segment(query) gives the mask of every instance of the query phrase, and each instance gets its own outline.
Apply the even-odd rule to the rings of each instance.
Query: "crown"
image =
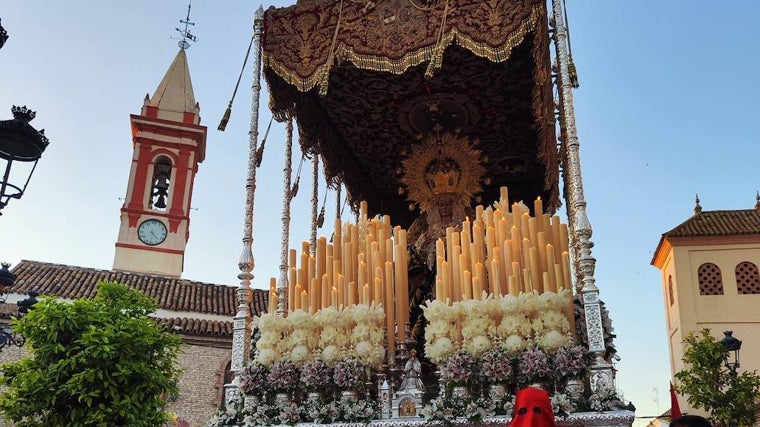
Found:
[[[425,177],[428,187],[434,195],[447,194],[455,193],[459,184],[461,175],[461,169],[457,163],[452,158],[435,158],[427,167],[425,173]]]

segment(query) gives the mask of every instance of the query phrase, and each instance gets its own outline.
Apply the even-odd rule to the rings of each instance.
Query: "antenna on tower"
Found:
[[[190,47],[190,42],[197,42],[197,37],[189,31],[189,26],[193,26],[196,24],[190,21],[191,0],[189,0],[188,5],[187,16],[183,21],[182,18],[179,22],[184,25],[184,29],[177,27],[175,29],[182,37],[178,44],[179,48],[184,50]]]

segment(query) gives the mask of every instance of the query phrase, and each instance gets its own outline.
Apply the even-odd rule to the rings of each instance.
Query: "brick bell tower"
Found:
[[[115,250],[113,269],[178,277],[183,271],[184,254],[189,235],[189,213],[195,175],[205,155],[207,127],[200,125],[199,106],[195,100],[185,50],[181,48],[152,97],[146,95],[140,115],[130,115],[133,145],[133,154],[125,201],[121,209],[121,222]]]

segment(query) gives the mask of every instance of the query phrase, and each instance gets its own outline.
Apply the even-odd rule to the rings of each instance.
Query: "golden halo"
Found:
[[[486,171],[480,160],[480,151],[472,148],[468,138],[447,133],[438,138],[431,136],[426,136],[421,143],[412,149],[407,158],[402,161],[403,169],[403,175],[401,181],[408,191],[407,200],[417,204],[423,213],[435,206],[435,196],[439,194],[450,194],[459,196],[462,205],[469,205],[474,196],[482,191],[481,180]],[[431,180],[435,178],[430,176],[430,167],[442,163],[455,166],[458,170],[448,172],[452,175],[458,173],[458,178],[446,182],[451,185],[447,188],[444,193],[434,191],[430,184]]]

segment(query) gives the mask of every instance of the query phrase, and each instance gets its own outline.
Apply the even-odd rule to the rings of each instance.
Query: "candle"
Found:
[[[294,299],[290,301],[290,305],[289,307],[291,312],[292,312],[301,308],[301,296],[302,288],[299,283],[295,287],[295,295]]]
[[[482,300],[484,291],[482,283],[479,277],[474,277],[473,279],[472,277],[473,289],[473,295],[474,299],[478,300]]]
[[[540,261],[537,249],[534,247],[529,248],[529,266],[532,284],[532,288],[537,290],[539,293],[543,293],[543,285],[541,281],[541,274],[542,270],[539,265]]]
[[[490,287],[495,298],[500,298],[502,295],[500,281],[500,270],[498,261],[495,259],[491,259],[491,268],[489,272]]]
[[[521,234],[520,229],[515,226],[513,226],[511,230],[511,241],[512,245],[511,250],[512,260],[515,261],[520,262],[521,258],[522,251],[521,246],[522,238]]]
[[[564,278],[564,281],[568,289],[572,289],[573,288],[570,274],[570,270],[569,251],[562,251],[562,270]]]
[[[374,273],[374,279],[369,280],[368,286],[370,291],[370,300],[375,299],[382,301],[382,288],[384,281],[384,267],[385,267],[384,263],[376,267]]]
[[[325,308],[329,306],[331,299],[331,290],[332,288],[329,282],[327,274],[323,274],[321,282],[321,308]],[[337,309],[337,306],[334,307]]]
[[[359,259],[360,257],[358,272],[358,285],[361,286],[368,283],[368,271],[366,263],[362,260],[364,254],[360,254]]]
[[[513,275],[510,275],[508,279],[508,290],[510,295],[517,296],[519,295],[519,286],[517,282],[517,277]]]
[[[340,218],[335,219],[335,225],[333,237],[334,252],[333,255],[334,259],[339,261],[342,260],[343,253],[342,252],[342,222]]]
[[[472,283],[471,272],[467,270],[462,271],[463,279],[463,296],[461,297],[465,300],[472,299],[472,291],[473,293]]]
[[[296,289],[297,282],[288,283],[288,297],[286,300],[288,304],[288,311],[291,312],[295,310],[295,306],[296,302],[295,302],[297,294]],[[272,277],[269,283],[269,287],[277,293],[277,285],[272,285],[273,281],[276,282],[276,278]]]
[[[316,264],[315,277],[321,279],[322,275],[325,274],[326,250],[327,242],[325,237],[321,236],[317,241],[316,260]]]
[[[500,201],[504,203],[504,204],[508,206],[509,201],[508,196],[508,187],[504,186],[500,186]]]
[[[539,196],[535,199],[534,204],[534,215],[537,217],[543,214],[543,212],[544,214],[542,201],[540,196]]]
[[[551,279],[549,272],[546,272],[546,271],[542,273],[542,278],[544,283],[548,283],[552,280]]]
[[[298,307],[302,310],[307,311],[309,306],[309,298],[307,292],[304,290],[302,290],[300,296],[301,294],[300,306]]]
[[[523,236],[529,236],[529,229],[530,231],[529,224],[530,216],[527,212],[523,212],[520,218],[520,223],[521,231],[523,234]]]
[[[384,309],[386,321],[386,336],[390,360],[393,360],[395,352],[395,333],[394,326],[395,322],[393,298],[394,280],[393,273],[386,276],[384,303]],[[387,272],[389,263],[393,267],[392,263],[390,261],[386,263],[386,270]]]
[[[359,220],[362,221],[367,221],[368,209],[367,201],[363,200],[360,203],[360,213]]]
[[[311,254],[310,249],[310,243],[307,241],[302,241],[302,255],[304,254],[309,255]]]
[[[318,309],[321,308],[320,301],[319,283],[319,279],[315,278],[312,278],[309,290],[309,300],[307,306],[309,310],[310,314],[315,314]]]
[[[481,294],[483,290],[483,285],[486,280],[485,271],[485,267],[483,263],[479,262],[475,264],[475,276],[478,280],[481,287],[480,292],[475,292],[475,288],[473,293],[476,298],[479,299]]]
[[[316,258],[312,255],[309,256],[309,257],[307,269],[307,278],[310,280],[317,277],[315,275],[316,273]]]
[[[546,240],[546,236],[544,232],[538,232],[538,238],[536,242],[536,246],[538,250],[538,253],[540,265],[540,271],[545,272],[543,271],[548,271],[547,264],[547,259],[546,246],[547,242]]]
[[[512,221],[513,227],[520,227],[521,225],[521,211],[517,202],[514,202],[512,206]]]
[[[522,269],[519,263],[514,261],[513,261],[511,265],[511,268],[512,274],[515,278],[516,283],[518,286],[518,288],[520,288],[522,284]]]
[[[563,289],[566,289],[562,269],[562,265],[560,264],[554,264],[554,276],[556,279],[556,289],[553,291],[557,292]]]
[[[370,304],[370,288],[368,284],[365,284],[362,289],[362,303],[368,305]],[[377,278],[375,278],[375,287],[379,289],[382,285],[381,280]]]
[[[561,245],[560,231],[561,225],[559,217],[555,215],[551,217],[552,241],[553,246],[554,244],[555,250],[555,255],[556,259],[561,259],[561,253],[564,249]]]
[[[271,313],[277,313],[277,303],[276,278],[272,277],[270,280],[269,293],[270,297],[268,303],[269,301],[268,312]]]
[[[530,273],[528,268],[523,268],[522,272],[523,280],[523,291],[526,292],[531,292],[534,286],[531,282],[531,280]]]
[[[334,285],[337,286],[338,290],[339,304],[346,304],[347,292],[346,284],[345,279],[342,283],[340,282],[345,278],[341,272],[341,261],[337,260],[333,260],[332,267],[333,274],[332,275],[332,280]]]
[[[549,276],[550,283],[544,283],[545,291],[557,292],[558,287],[557,285],[558,281],[555,275],[555,261],[554,248],[552,244],[547,243],[545,251],[547,258],[547,272]]]
[[[569,251],[569,242],[568,229],[567,224],[561,224],[560,227],[560,249],[563,251]]]
[[[387,299],[388,295],[392,295],[393,287],[394,270],[394,266],[392,261],[386,261],[385,264],[384,277],[383,288],[380,293],[378,301],[383,303],[386,307],[390,307],[392,304],[392,299]]]
[[[358,293],[357,283],[352,281],[347,283],[348,293],[349,297],[349,301],[348,303],[349,305],[356,304],[357,293]],[[369,302],[365,303],[369,305]],[[367,286],[368,288],[368,285],[364,285]]]
[[[292,286],[291,284],[293,283],[298,284],[298,282],[296,279],[296,268],[291,266],[288,270],[288,298],[290,298],[290,290]]]

